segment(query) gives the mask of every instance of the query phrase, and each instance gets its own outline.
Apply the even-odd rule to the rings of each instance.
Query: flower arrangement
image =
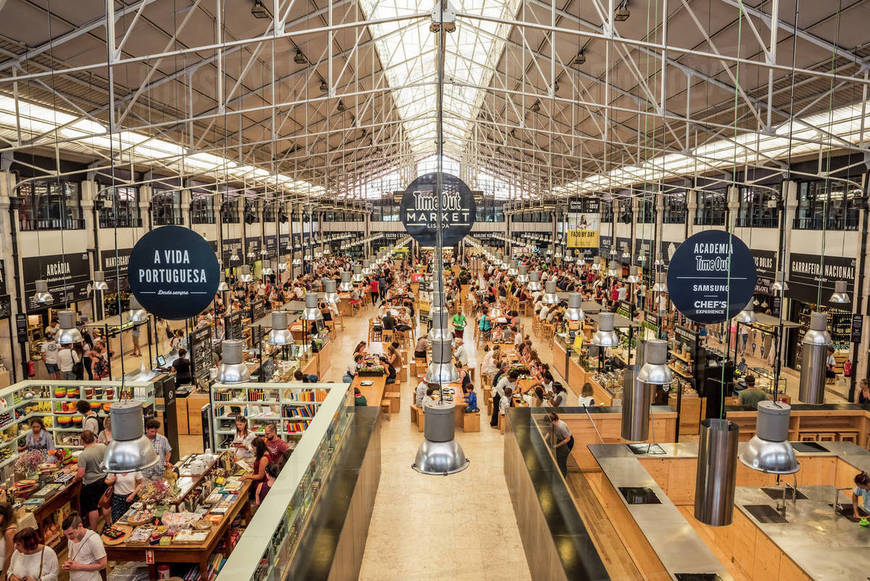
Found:
[[[14,471],[17,473],[21,473],[30,474],[38,470],[39,465],[45,462],[45,457],[43,452],[38,450],[29,450],[19,454],[18,458],[14,461]]]
[[[167,504],[174,496],[177,492],[177,487],[172,484],[165,479],[159,479],[151,481],[146,481],[138,493],[139,500],[148,505],[154,505]]]

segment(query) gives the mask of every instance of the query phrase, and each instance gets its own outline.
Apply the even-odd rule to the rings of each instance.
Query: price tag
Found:
[[[145,558],[146,564],[152,565],[155,564],[154,550],[146,550],[145,553]]]

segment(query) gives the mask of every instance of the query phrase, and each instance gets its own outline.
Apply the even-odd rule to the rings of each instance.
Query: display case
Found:
[[[311,397],[304,390],[312,390],[326,396],[317,403],[318,410],[281,473],[221,572],[219,579],[243,579],[280,580],[291,577],[290,572],[301,553],[298,549],[316,511],[324,489],[333,473],[335,460],[352,439],[346,437],[354,413],[353,396],[346,384],[314,384],[303,386],[284,386],[275,389],[293,391],[301,397]]]
[[[295,440],[301,437],[316,415],[321,405],[326,399],[330,389],[321,386],[330,384],[276,383],[272,384],[251,383],[229,384],[216,383],[211,386],[210,393],[212,415],[211,420],[215,449],[219,451],[231,448],[235,431],[234,418],[240,415],[246,417],[249,422],[249,429],[257,433],[263,433],[267,424],[274,424],[280,437],[291,442],[291,446],[295,445]]]

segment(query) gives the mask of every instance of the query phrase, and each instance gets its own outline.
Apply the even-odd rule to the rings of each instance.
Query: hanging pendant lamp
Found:
[[[340,304],[340,297],[336,290],[336,282],[332,279],[324,279],[323,282],[324,294],[324,298],[327,304],[336,305]]]
[[[240,268],[239,280],[244,283],[250,283],[253,281],[253,277],[251,273],[250,265],[242,265]]]
[[[318,299],[316,293],[308,292],[305,296],[305,300],[306,306],[302,314],[302,319],[305,321],[318,321],[323,320],[323,316],[318,306]]]
[[[341,272],[341,281],[338,288],[339,292],[352,292],[354,287],[351,281],[351,273],[345,270]]]
[[[545,292],[542,298],[543,304],[548,305],[555,305],[559,303],[559,298],[557,292],[556,280],[548,280],[545,284]]]
[[[760,401],[757,406],[758,412],[756,434],[745,446],[739,458],[742,463],[755,470],[762,472],[776,474],[791,474],[800,470],[800,465],[795,456],[794,450],[788,439],[788,435],[790,419],[790,406],[781,402],[768,401]]]
[[[104,458],[100,466],[101,470],[108,473],[127,473],[139,471],[156,465],[160,460],[150,440],[144,434],[144,422],[143,411],[141,402],[130,400],[123,400],[112,404],[110,410],[112,430],[112,440],[107,447]]]
[[[105,280],[105,275],[104,271],[95,271],[94,274],[93,290],[98,291],[107,291],[109,287]]]
[[[516,280],[518,284],[524,285],[528,283],[529,279],[528,272],[528,267],[524,264],[520,264],[517,269],[518,271]]]
[[[565,312],[565,319],[569,321],[576,322],[582,321],[585,319],[585,315],[582,309],[582,296],[578,293],[570,293],[568,300],[568,307]]]
[[[640,282],[640,279],[638,273],[639,269],[638,266],[631,265],[629,269],[629,275],[625,281],[631,284],[636,284]]]
[[[828,351],[833,347],[831,337],[827,329],[827,314],[813,311],[810,315],[810,325],[801,342],[801,371],[800,375],[798,401],[809,404],[823,404],[826,386],[826,364]]]
[[[782,271],[778,271],[775,275],[775,282],[771,285],[771,289],[775,292],[781,292],[785,291],[789,289],[788,285],[785,279],[784,273]]]
[[[288,326],[288,313],[285,311],[273,311],[271,315],[272,321],[272,327],[267,339],[272,345],[281,346],[294,344],[294,340]]]
[[[739,431],[738,425],[725,419],[709,418],[701,421],[695,491],[694,516],[698,521],[711,526],[728,526],[732,521],[737,472],[737,458]]]
[[[742,323],[753,323],[757,321],[756,315],[754,311],[754,307],[753,302],[750,301],[740,313],[739,312],[736,318],[737,322]]]
[[[834,286],[834,291],[830,298],[830,303],[835,304],[849,304],[851,301],[850,297],[847,291],[847,281],[835,281]]]
[[[598,314],[598,329],[593,335],[592,340],[592,344],[601,347],[615,347],[619,345],[619,339],[614,330],[614,323],[615,313],[603,311]]]
[[[217,289],[218,292],[226,292],[230,290],[229,286],[225,280],[225,275],[222,269],[219,274],[219,283]]]
[[[537,292],[542,290],[542,285],[540,281],[540,274],[538,271],[534,271],[529,275],[529,279],[528,283],[527,288],[530,292]]]
[[[54,301],[54,296],[49,292],[47,280],[36,280],[34,284],[35,286],[35,293],[33,298],[38,305],[51,305]]]
[[[60,328],[57,334],[57,342],[62,345],[69,345],[83,342],[83,338],[76,324],[76,313],[72,309],[58,312],[58,317]]]
[[[243,353],[244,343],[240,340],[224,340],[221,344],[221,349],[222,361],[218,373],[218,382],[223,383],[242,383],[251,380],[250,370],[243,362]]]
[[[143,322],[148,319],[148,313],[144,310],[136,297],[131,294],[129,301],[129,308],[128,313],[129,321],[136,323]]]

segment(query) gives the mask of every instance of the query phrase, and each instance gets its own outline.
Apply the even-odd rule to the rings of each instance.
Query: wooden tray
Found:
[[[124,532],[124,534],[116,539],[112,539],[104,535],[100,535],[102,541],[104,545],[109,546],[116,546],[125,543],[126,541],[131,535],[135,527],[128,525],[121,525],[119,524],[114,527]]]

